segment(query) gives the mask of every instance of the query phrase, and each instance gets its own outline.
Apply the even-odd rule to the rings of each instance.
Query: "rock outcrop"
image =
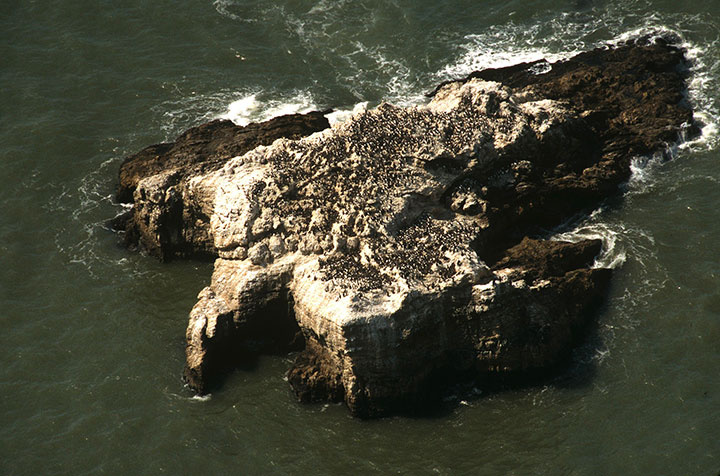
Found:
[[[127,199],[132,191],[134,206],[125,222],[127,240],[160,257],[199,255],[217,256],[211,284],[200,293],[188,324],[185,377],[190,387],[201,393],[211,390],[226,369],[259,352],[301,350],[287,376],[300,401],[344,401],[355,416],[368,417],[413,411],[434,402],[448,383],[469,378],[479,381],[495,376],[534,373],[559,363],[582,334],[609,284],[611,270],[592,267],[602,245],[599,241],[568,243],[542,239],[547,230],[620,194],[619,186],[629,178],[632,157],[660,152],[683,135],[697,132],[685,95],[687,67],[681,50],[660,39],[645,40],[594,50],[558,63],[539,62],[480,72],[439,86],[426,106],[402,107],[384,104],[328,129],[321,112],[292,118],[302,124],[287,133],[285,117],[243,129],[219,121],[188,131],[175,143],[150,147],[122,163],[120,197]],[[266,128],[273,130],[264,141],[237,137]]]
[[[183,199],[188,193],[186,188],[193,177],[208,173],[221,167],[229,158],[237,156],[262,145],[269,145],[279,138],[297,139],[329,127],[329,123],[325,115],[328,111],[277,117],[261,124],[253,123],[241,128],[228,120],[217,120],[192,128],[185,132],[172,143],[163,143],[150,146],[125,160],[120,167],[119,184],[116,196],[119,202],[135,204],[130,212],[118,218],[113,227],[123,231],[126,245],[141,250],[164,260],[176,257],[189,257],[216,256],[212,238],[209,233],[209,217],[203,213],[203,207]]]

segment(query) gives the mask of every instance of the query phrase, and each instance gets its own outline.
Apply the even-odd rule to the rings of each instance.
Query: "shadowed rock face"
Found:
[[[217,256],[211,284],[200,293],[187,329],[186,381],[197,392],[208,392],[226,369],[259,352],[301,349],[287,377],[301,401],[345,401],[353,414],[363,417],[410,412],[434,402],[446,384],[465,378],[480,380],[498,375],[531,374],[557,364],[573,347],[607,288],[611,271],[591,267],[602,246],[598,241],[567,243],[528,238],[620,193],[618,186],[628,179],[633,156],[661,151],[683,133],[695,133],[691,110],[684,99],[686,67],[682,52],[663,41],[641,42],[587,52],[559,64],[535,63],[475,73],[468,78],[439,86],[428,105],[404,108],[384,104],[327,129],[320,113],[295,117],[304,127],[273,142],[244,140],[248,147],[236,147],[237,136],[248,130],[218,121],[189,131],[172,144],[154,146],[123,162],[119,197],[132,191],[135,203],[126,225],[128,239],[157,256],[204,254]],[[276,127],[272,121],[248,127],[255,131]]]

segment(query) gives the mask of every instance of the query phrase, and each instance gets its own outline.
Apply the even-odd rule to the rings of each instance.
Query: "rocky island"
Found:
[[[153,145],[122,162],[118,199],[134,205],[116,224],[128,245],[165,260],[180,257],[213,257],[215,262],[211,283],[200,292],[187,326],[185,380],[199,394],[217,387],[225,372],[259,352],[298,352],[287,378],[300,401],[344,401],[354,416],[367,417],[412,412],[434,403],[448,385],[461,381],[485,382],[500,376],[530,376],[561,363],[584,333],[607,290],[612,271],[593,266],[602,246],[600,241],[561,242],[549,239],[547,231],[620,195],[633,158],[661,152],[697,130],[686,94],[687,60],[670,38],[647,37],[586,52],[556,63],[540,61],[478,72],[436,87],[426,105],[405,107],[383,104],[330,127],[324,112],[285,116],[243,127],[221,119],[190,129],[172,143]]]

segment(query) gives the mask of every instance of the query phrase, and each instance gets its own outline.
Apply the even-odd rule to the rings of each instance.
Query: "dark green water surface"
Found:
[[[720,1],[561,0],[543,1],[300,0],[124,1],[5,0],[0,7],[0,475],[310,474],[635,475],[717,475],[720,471],[720,159],[717,128],[720,99]],[[448,411],[431,418],[393,418],[367,422],[352,419],[342,405],[297,405],[283,376],[292,357],[263,357],[254,369],[232,373],[223,389],[204,400],[194,399],[181,380],[187,314],[211,274],[211,264],[190,262],[163,263],[122,249],[104,222],[121,211],[112,197],[121,158],[208,119],[223,116],[245,123],[279,114],[328,107],[350,110],[358,103],[417,103],[436,83],[480,68],[548,56],[554,58],[624,37],[658,30],[677,33],[695,63],[689,95],[705,128],[701,139],[678,149],[672,161],[640,160],[622,205],[595,213],[572,233],[605,238],[605,262],[617,267],[607,307],[599,315],[596,335],[575,353],[572,371],[544,385],[489,395],[464,391],[448,397]]]

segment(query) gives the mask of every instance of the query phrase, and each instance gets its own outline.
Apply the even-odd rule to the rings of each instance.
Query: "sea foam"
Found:
[[[229,104],[225,113],[219,117],[223,119],[228,119],[239,125],[244,126],[252,122],[260,122],[268,120],[274,117],[290,114],[301,113],[306,113],[319,109],[311,94],[305,91],[298,91],[285,98],[273,98],[263,99],[263,95],[259,93],[253,93],[239,98]]]

